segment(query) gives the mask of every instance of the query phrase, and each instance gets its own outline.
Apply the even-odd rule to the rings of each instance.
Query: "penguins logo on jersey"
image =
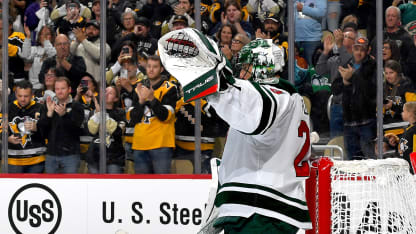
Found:
[[[403,138],[401,138],[400,141],[399,146],[399,150],[401,154],[407,150],[408,148],[407,142],[408,144],[408,142],[409,141]]]
[[[152,110],[146,106],[145,107],[143,118],[143,121],[142,122],[146,124],[150,124],[151,121],[149,120],[155,116]]]
[[[10,127],[13,134],[19,134],[21,137],[21,143],[20,143],[23,148],[25,148],[26,144],[31,141],[31,138],[29,133],[28,135],[26,129],[25,131],[24,122],[24,118],[22,117],[17,116],[13,118],[13,119],[9,124]],[[33,121],[37,121],[35,119],[29,118],[29,120]]]

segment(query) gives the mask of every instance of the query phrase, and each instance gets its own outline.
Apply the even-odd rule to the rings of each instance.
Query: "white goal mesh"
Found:
[[[407,234],[416,233],[416,184],[415,179],[409,172],[409,166],[406,161],[399,159],[369,160],[355,161],[333,161],[326,158],[318,162],[318,173],[312,180],[316,180],[315,195],[307,197],[316,199],[308,204],[317,205],[316,213],[312,215],[315,230],[311,233],[334,233],[339,234],[358,233],[381,234],[388,233]]]

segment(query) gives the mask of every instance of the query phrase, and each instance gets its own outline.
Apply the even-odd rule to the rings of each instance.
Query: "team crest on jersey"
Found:
[[[400,141],[399,146],[399,150],[401,153],[405,152],[408,148],[408,144],[407,146],[408,140],[404,139],[406,138],[401,138]]]
[[[13,119],[9,124],[10,127],[13,134],[17,134],[21,136],[21,143],[20,143],[23,148],[25,148],[26,144],[31,141],[31,137],[29,136],[32,135],[27,133],[29,132],[25,129],[24,124],[24,118],[22,117],[17,116],[13,118]],[[32,121],[36,121],[36,120],[29,117],[29,120]]]
[[[150,124],[151,120],[150,122],[151,118],[153,118],[155,116],[152,110],[146,106],[145,106],[143,118],[142,122],[146,124]]]

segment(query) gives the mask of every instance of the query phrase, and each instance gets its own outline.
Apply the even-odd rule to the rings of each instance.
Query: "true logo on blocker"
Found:
[[[28,233],[33,234],[43,234],[47,233],[51,234],[56,232],[60,224],[62,216],[62,210],[60,202],[57,196],[52,189],[42,184],[36,183],[31,183],[22,187],[15,192],[10,201],[8,209],[8,216],[11,227],[18,234],[24,234]]]

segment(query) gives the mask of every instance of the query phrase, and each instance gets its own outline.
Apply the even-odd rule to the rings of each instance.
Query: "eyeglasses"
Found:
[[[232,43],[242,44],[243,42],[237,39],[232,39]]]

